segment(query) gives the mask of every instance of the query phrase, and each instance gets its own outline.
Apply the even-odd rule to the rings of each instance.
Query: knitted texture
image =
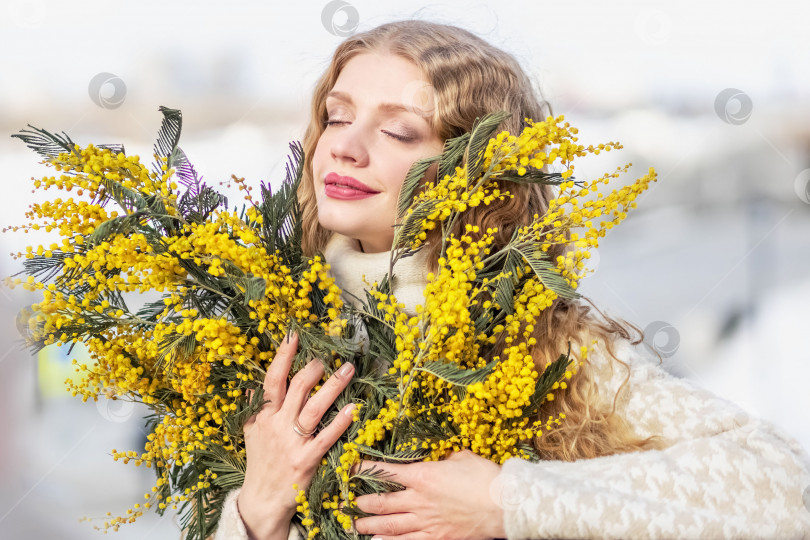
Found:
[[[330,264],[330,273],[343,292],[343,299],[358,307],[357,298],[366,300],[365,291],[375,282],[380,282],[389,271],[391,252],[367,253],[361,252],[358,241],[334,232],[323,252],[326,262]],[[404,311],[413,317],[415,313],[415,306],[424,302],[423,291],[426,283],[427,263],[426,258],[427,250],[421,250],[415,254],[398,260],[393,268],[392,292],[400,303],[405,305]]]
[[[572,462],[546,461],[535,464],[516,458],[504,462],[501,478],[505,529],[509,540],[547,538],[810,538],[810,510],[803,501],[803,493],[810,488],[810,458],[794,439],[772,425],[752,417],[737,406],[664,371],[655,361],[637,354],[628,344],[617,344],[616,355],[630,365],[630,377],[618,400],[617,410],[640,436],[661,435],[668,441],[665,450],[635,452]],[[597,349],[588,357],[600,383],[599,391],[607,407],[628,373],[620,366],[611,371],[606,355]]]

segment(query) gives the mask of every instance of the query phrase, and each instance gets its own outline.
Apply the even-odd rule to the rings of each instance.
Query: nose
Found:
[[[330,150],[333,158],[338,161],[345,160],[350,161],[359,166],[363,166],[368,162],[369,156],[369,144],[370,136],[367,129],[356,119],[353,123],[342,124],[335,127],[330,135]]]

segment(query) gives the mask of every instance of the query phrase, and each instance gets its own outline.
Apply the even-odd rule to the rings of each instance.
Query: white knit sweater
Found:
[[[735,405],[663,370],[654,359],[641,355],[627,343],[616,342],[615,354],[630,365],[630,377],[617,402],[617,412],[628,420],[638,436],[660,435],[669,443],[665,449],[629,453],[572,462],[544,461],[534,464],[515,457],[503,463],[498,493],[507,494],[495,501],[504,508],[504,525],[508,540],[552,538],[635,538],[739,538],[810,539],[810,457],[795,440],[771,424],[752,417]],[[361,294],[363,273],[370,282],[381,278],[388,270],[388,254],[361,254],[349,238],[335,237],[324,252],[340,287]],[[588,353],[602,401],[608,408],[628,372],[619,366],[614,370],[607,354],[597,347]],[[237,489],[227,497],[215,540],[248,540],[236,506]],[[423,260],[411,257],[394,267],[408,293],[401,297],[395,283],[395,295],[410,308],[421,301],[421,287],[416,298],[410,289],[422,278]],[[302,528],[290,527],[289,540],[305,539]]]

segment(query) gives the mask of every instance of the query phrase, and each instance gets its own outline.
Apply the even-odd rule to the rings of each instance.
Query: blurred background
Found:
[[[318,1],[279,5],[255,0],[226,2],[145,0],[127,5],[100,1],[0,0],[0,165],[4,188],[0,203],[0,226],[24,223],[24,211],[35,201],[29,178],[49,173],[13,134],[30,124],[53,132],[66,131],[77,143],[123,143],[130,154],[149,155],[161,120],[160,104],[184,111],[182,147],[206,180],[215,183],[236,174],[253,183],[282,180],[289,141],[302,138],[313,84],[344,37],[394,19],[417,18],[462,26],[515,55],[555,109],[580,129],[580,141],[586,144],[619,140],[626,149],[579,161],[577,176],[588,179],[631,161],[628,183],[654,165],[660,175],[622,225],[608,233],[589,263],[594,272],[581,288],[598,306],[645,329],[648,349],[661,352],[667,369],[741,405],[748,414],[766,418],[810,448],[810,353],[806,344],[810,298],[810,67],[810,3],[781,0],[742,5],[732,0],[528,2],[425,2]],[[56,348],[35,356],[20,348],[14,321],[19,308],[38,299],[32,294],[1,288],[0,293],[0,538],[100,538],[83,517],[99,518],[125,511],[152,486],[151,471],[111,460],[110,450],[143,448],[142,409],[123,402],[83,403],[63,390],[71,355]],[[148,515],[117,533],[116,539],[177,539],[180,535],[176,520]],[[10,275],[22,269],[8,254],[46,241],[44,237],[7,232],[0,236],[0,274]]]

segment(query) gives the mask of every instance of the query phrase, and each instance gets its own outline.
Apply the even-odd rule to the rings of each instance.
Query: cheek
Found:
[[[322,160],[320,156],[317,146],[314,150],[312,155],[311,166],[313,178],[316,182],[321,173],[320,173],[322,165]]]
[[[411,160],[403,160],[389,163],[387,170],[386,178],[387,188],[394,193],[398,193],[411,167],[416,160],[417,159]]]
[[[328,144],[325,140],[325,138],[322,134],[312,152],[312,166],[313,174],[317,180],[317,178],[324,173],[323,167],[324,169],[328,155]]]

